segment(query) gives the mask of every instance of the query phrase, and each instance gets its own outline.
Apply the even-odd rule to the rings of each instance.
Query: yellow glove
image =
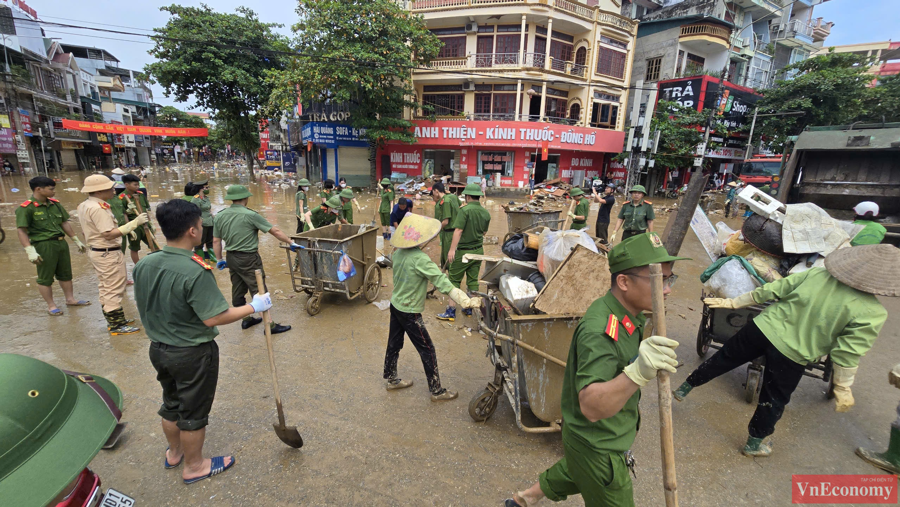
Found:
[[[850,388],[853,384],[858,367],[846,368],[835,364],[833,367],[833,375],[832,379],[834,386],[834,390],[836,406],[835,409],[838,412],[848,412],[855,402]]]
[[[38,254],[34,246],[30,245],[24,248],[27,254],[29,260],[32,264],[39,265],[42,263],[42,257]]]
[[[895,387],[900,389],[900,364],[896,364],[892,370],[889,374],[889,383]]]
[[[449,297],[461,307],[467,309],[480,308],[482,304],[481,297],[470,298],[465,292],[458,288],[454,287],[449,293]]]
[[[127,235],[132,232],[136,229],[149,221],[149,216],[146,212],[138,215],[135,219],[119,227],[118,229],[122,234],[123,236]]]
[[[73,236],[72,239],[73,242],[76,246],[80,254],[81,253],[85,253],[87,249],[86,245],[80,241],[80,240],[77,236]]]
[[[705,298],[703,301],[708,307],[713,308],[739,309],[757,304],[749,292],[732,299],[722,298]]]
[[[613,232],[609,239],[609,242],[611,245],[614,241],[615,243],[617,233],[615,232]]]
[[[642,387],[655,378],[659,370],[663,370],[676,373],[677,359],[674,349],[680,344],[678,342],[661,336],[652,336],[640,343],[638,356],[636,360],[624,368],[623,373],[637,385]]]

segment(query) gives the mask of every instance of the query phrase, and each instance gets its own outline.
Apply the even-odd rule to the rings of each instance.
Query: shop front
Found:
[[[342,124],[322,122],[311,122],[304,125],[302,131],[302,142],[307,145],[309,179],[313,181],[330,179],[336,182],[341,178],[345,178],[350,187],[367,187],[372,185],[369,144],[365,137],[365,129],[358,129]]]
[[[502,122],[441,120],[437,121],[415,120],[414,125],[415,144],[391,143],[380,149],[376,160],[378,178],[388,177],[396,180],[452,173],[455,181],[470,182],[485,178],[491,187],[528,188],[531,173],[536,183],[558,179],[571,184],[581,184],[584,180],[601,175],[608,154],[616,154],[622,150],[625,134],[617,131],[531,122]]]

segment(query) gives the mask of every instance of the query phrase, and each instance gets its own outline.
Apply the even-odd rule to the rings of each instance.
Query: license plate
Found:
[[[110,488],[107,491],[99,507],[133,507],[135,503],[134,499],[122,493]]]

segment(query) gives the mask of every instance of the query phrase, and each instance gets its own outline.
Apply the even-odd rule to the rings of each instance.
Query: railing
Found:
[[[695,24],[683,26],[682,25],[680,37],[702,35],[716,37],[728,42],[731,35],[729,29],[715,25],[702,23],[704,24]]]
[[[475,68],[498,67],[519,67],[519,53],[483,53],[474,55]]]
[[[562,10],[583,18],[593,21],[595,17],[595,9],[567,0],[554,0],[554,5],[557,9]]]
[[[637,24],[637,20],[632,20],[597,10],[597,21],[603,24],[605,24],[631,32]]]
[[[435,69],[464,69],[469,67],[468,62],[468,57],[459,57],[457,58],[451,58],[436,60],[434,60],[427,66]]]
[[[573,63],[573,62],[557,58],[550,57],[550,70],[557,72],[575,76],[584,77],[586,73],[586,66]]]
[[[470,119],[476,121],[517,121],[515,113],[491,113],[487,114],[481,113],[477,113],[473,115],[470,115]]]
[[[557,58],[549,57],[549,65],[544,66],[548,61],[548,57],[543,53],[526,53],[524,61],[520,59],[519,53],[481,53],[464,57],[446,58],[434,60],[426,67],[416,69],[415,72],[430,72],[434,70],[481,69],[513,70],[524,69],[528,70],[543,69],[579,78],[586,79],[588,72],[588,66]]]
[[[466,6],[469,5],[469,0],[416,0],[412,2],[411,10],[419,10],[434,9],[448,7]]]
[[[524,67],[531,68],[537,68],[542,69],[545,65],[546,57],[544,53],[526,53],[525,56]]]

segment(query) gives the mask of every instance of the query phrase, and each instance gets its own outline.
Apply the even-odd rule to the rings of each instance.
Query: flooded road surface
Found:
[[[277,439],[271,426],[276,417],[262,327],[242,331],[237,324],[220,327],[220,378],[205,445],[205,455],[235,454],[238,466],[223,475],[187,487],[181,483],[180,470],[167,471],[161,466],[166,445],[156,413],[161,393],[147,355],[148,339],[144,333],[110,338],[98,301],[96,278],[87,258],[72,250],[75,296],[94,301],[91,307],[68,309],[63,317],[49,317],[34,284],[35,272],[15,237],[14,208],[30,196],[26,178],[2,177],[0,219],[8,237],[0,247],[0,351],[30,355],[63,368],[103,375],[118,383],[125,395],[124,418],[130,425],[116,450],[102,451],[91,464],[105,485],[134,496],[139,505],[239,505],[494,506],[517,490],[525,488],[563,455],[559,434],[531,435],[518,430],[508,400],[502,395],[494,416],[482,424],[471,421],[466,405],[493,377],[493,368],[485,355],[486,343],[477,332],[466,333],[476,322],[464,317],[451,324],[436,321],[447,300],[427,300],[424,319],[436,345],[443,385],[460,393],[458,400],[438,404],[430,401],[420,359],[408,342],[400,356],[400,376],[416,381],[411,389],[387,393],[381,378],[389,314],[362,300],[326,294],[320,314],[311,318],[304,309],[306,295],[293,293],[285,254],[271,235],[261,237],[261,250],[275,304],[272,313],[276,321],[294,326],[291,332],[274,336],[280,383],[288,424],[298,426],[306,445],[300,450],[289,449]],[[676,459],[681,506],[789,505],[792,474],[879,474],[852,454],[858,445],[884,450],[900,393],[885,382],[888,371],[900,358],[900,307],[894,299],[882,298],[891,315],[871,353],[863,359],[853,390],[857,405],[850,413],[838,414],[824,396],[825,382],[805,377],[774,434],[775,454],[767,459],[749,459],[739,455],[753,407],[743,401],[744,367],[695,391],[686,402],[674,405]],[[694,348],[701,312],[699,275],[710,262],[695,236],[689,232],[681,253],[695,259],[675,266],[680,281],[667,301],[669,336],[681,342],[678,353],[684,364],[671,379],[675,387],[701,362]],[[643,390],[641,430],[633,447],[637,458],[636,505],[663,506],[655,383]],[[295,231],[294,189],[253,181],[250,206],[288,233]],[[148,183],[152,206],[178,195],[191,175],[157,170]],[[84,173],[64,173],[57,187],[57,196],[71,213],[84,197],[79,191]],[[213,212],[225,208],[225,185],[240,182],[239,176],[224,174],[211,178]],[[493,218],[488,235],[502,237],[508,232],[500,198],[486,198]],[[373,194],[363,192],[359,200],[364,209],[355,213],[357,223],[371,223],[378,205]],[[215,271],[221,291],[230,299],[228,271]],[[381,300],[390,298],[391,270],[384,270]],[[125,301],[126,315],[137,316],[130,286]],[[416,202],[416,212],[434,213],[431,199]],[[662,231],[668,218],[657,206],[657,231]],[[579,496],[560,505],[584,505]],[[499,253],[499,245],[485,247],[488,254]],[[437,259],[436,241],[426,250]],[[57,302],[63,293],[54,285]]]

